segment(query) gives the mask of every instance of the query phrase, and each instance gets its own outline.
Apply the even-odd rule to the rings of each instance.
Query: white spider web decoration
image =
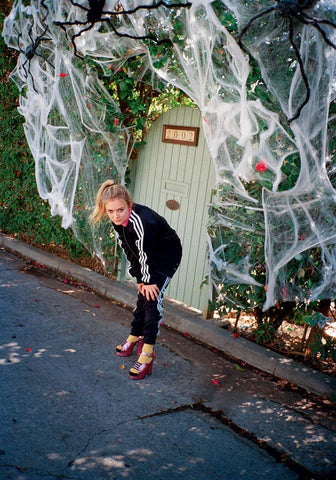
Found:
[[[263,190],[263,206],[265,218],[265,255],[268,278],[268,289],[265,310],[274,304],[275,300],[293,300],[302,298],[303,294],[293,280],[296,275],[288,276],[287,267],[291,260],[315,247],[320,248],[321,276],[320,284],[303,295],[312,300],[334,297],[336,288],[336,266],[335,262],[336,224],[335,210],[336,195],[328,177],[326,167],[328,152],[328,123],[335,125],[335,119],[328,117],[330,104],[335,98],[335,72],[336,52],[325,43],[321,35],[314,26],[300,24],[299,29],[300,35],[294,30],[293,37],[299,49],[310,89],[310,99],[299,116],[291,125],[295,143],[300,155],[300,173],[295,185],[291,190],[282,192]],[[294,54],[288,39],[288,34],[283,34],[283,22],[278,11],[274,10],[265,17],[260,17],[243,38],[244,43],[260,65],[263,77],[269,88],[278,100],[288,118],[292,118],[298,105],[302,103],[306,95],[306,87]],[[241,27],[256,14],[255,5],[238,0],[225,2],[234,12]],[[313,17],[336,21],[336,2],[322,0],[308,13]],[[335,46],[336,29],[323,25],[324,30]],[[260,12],[275,4],[267,0],[258,6]],[[284,65],[289,58],[294,65],[291,71]]]
[[[42,4],[35,2],[25,7],[21,1],[17,1],[5,22],[3,35],[8,45],[21,50],[16,68],[11,75],[19,88],[28,87],[21,93],[19,111],[25,118],[24,127],[29,146],[35,160],[37,185],[40,196],[49,202],[52,215],[61,215],[64,229],[71,226],[79,240],[105,263],[102,245],[103,239],[110,235],[105,225],[90,228],[89,218],[95,199],[97,186],[107,178],[114,178],[123,182],[127,165],[128,132],[113,121],[119,109],[102,84],[94,71],[83,71],[80,63],[75,57],[64,32],[60,28],[55,26],[52,20],[63,14],[62,2],[46,2]],[[25,54],[26,50],[44,31],[43,38],[36,49],[36,53],[29,63]]]
[[[142,54],[155,82],[160,78],[184,91],[195,101],[202,113],[204,131],[215,167],[217,188],[229,184],[236,198],[218,198],[215,207],[215,221],[244,238],[244,232],[254,232],[264,239],[267,276],[266,310],[277,301],[334,297],[336,275],[335,250],[336,227],[335,212],[335,192],[327,176],[328,142],[333,118],[328,118],[329,106],[335,95],[335,50],[326,44],[318,31],[311,25],[301,25],[295,36],[310,86],[310,100],[290,128],[283,126],[277,114],[267,109],[261,102],[248,100],[246,84],[250,69],[248,56],[219,20],[211,0],[193,0],[190,8],[166,8],[163,4],[154,9],[137,8],[140,2],[106,0],[103,11],[135,10],[131,15],[118,16],[118,35],[107,21],[97,23],[74,39],[78,53],[89,57],[104,68],[111,64],[119,67],[130,57]],[[64,227],[72,227],[79,239],[102,259],[101,243],[106,233],[89,230],[88,218],[98,185],[107,178],[115,178],[123,183],[129,150],[127,130],[112,122],[119,109],[92,71],[85,72],[69,44],[70,38],[83,30],[87,24],[87,11],[67,2],[44,0],[25,7],[22,1],[16,1],[10,16],[6,19],[3,35],[8,45],[21,51],[17,67],[12,75],[19,87],[26,87],[20,97],[20,111],[25,117],[25,132],[36,163],[36,176],[40,196],[49,200],[52,215],[61,214]],[[279,23],[279,14],[275,9],[266,18],[260,17],[242,37],[242,42],[259,64],[264,79],[287,117],[291,117],[306,95],[306,89],[287,36],[283,32],[283,21]],[[253,272],[247,245],[245,256],[237,266],[225,257],[226,242],[225,238],[215,247],[209,238],[209,283],[219,290],[222,283],[260,285]],[[315,247],[320,249],[321,281],[312,291],[302,291],[295,281],[297,273],[289,277],[286,267],[295,258]],[[225,0],[221,2],[235,14],[240,29],[257,13],[277,3],[273,1],[254,2]],[[292,190],[278,191],[283,177],[281,167],[292,154],[300,155],[300,174]],[[171,39],[170,54],[164,62],[139,37],[151,35],[154,30],[161,39]],[[327,15],[332,21],[336,22],[336,6],[334,1],[322,0],[312,9],[315,16]],[[271,189],[264,189],[262,199],[255,198],[245,186],[267,177],[271,179]],[[43,39],[36,49],[37,54],[28,62],[24,50],[43,33]],[[67,26],[68,37],[54,21],[83,22]],[[237,221],[236,207],[244,206],[247,215]],[[267,166],[267,172],[257,172],[255,166],[262,160]],[[324,26],[331,40],[335,43],[335,29]],[[152,6],[154,2],[145,0],[140,5]],[[291,58],[294,64],[290,70],[286,62]],[[82,5],[88,9],[89,3],[83,0]]]

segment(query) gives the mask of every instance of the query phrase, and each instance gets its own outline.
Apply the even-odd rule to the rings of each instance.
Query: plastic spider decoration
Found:
[[[82,5],[72,0],[69,2],[74,6],[76,6],[87,12],[87,16],[86,21],[76,21],[72,22],[68,21],[65,22],[55,21],[55,25],[62,27],[64,31],[66,26],[77,25],[82,25],[87,27],[75,34],[71,37],[71,41],[74,48],[74,52],[76,56],[81,58],[78,54],[76,45],[75,38],[79,37],[86,31],[90,30],[94,25],[96,23],[105,20],[101,18],[103,14],[108,13],[103,11],[105,0],[89,0],[89,8],[85,7]]]
[[[91,29],[97,22],[107,22],[115,34],[121,37],[126,37],[138,40],[149,40],[153,41],[157,44],[167,43],[172,44],[169,39],[158,40],[154,35],[134,36],[133,35],[119,32],[117,28],[113,24],[111,20],[113,18],[134,14],[136,12],[141,9],[153,10],[163,6],[170,9],[179,8],[187,8],[191,6],[191,2],[182,3],[167,3],[164,1],[159,1],[158,3],[151,5],[141,5],[129,10],[124,10],[120,3],[118,4],[115,11],[104,11],[105,0],[88,0],[89,8],[85,7],[77,2],[70,0],[71,4],[87,12],[87,16],[85,21],[81,21],[77,20],[73,21],[67,21],[63,22],[59,21],[53,22],[58,26],[59,26],[65,30],[65,26],[81,25],[85,27],[76,34],[72,35],[71,40],[74,50],[75,55],[79,57],[76,44],[75,39],[79,37],[85,32]]]
[[[249,21],[242,29],[237,40],[241,47],[242,38],[256,20],[274,11],[278,12],[281,16],[287,20],[288,24],[288,38],[298,62],[303,81],[306,89],[306,95],[303,101],[292,118],[288,119],[288,123],[290,123],[299,117],[303,108],[308,102],[310,98],[310,88],[306,73],[305,74],[304,64],[300,54],[299,48],[294,41],[294,19],[302,24],[313,26],[320,34],[325,42],[332,48],[336,50],[336,46],[330,39],[322,27],[324,25],[332,27],[336,29],[336,24],[328,19],[320,19],[312,16],[307,13],[307,10],[311,9],[317,4],[319,0],[276,0],[276,3],[272,6],[252,17]]]
[[[32,31],[33,25],[30,26],[28,33],[31,43],[27,45],[23,50],[20,45],[20,40],[22,36],[21,32],[18,36],[18,46],[19,50],[26,58],[24,62],[20,66],[23,70],[27,81],[29,75],[30,76],[33,88],[36,93],[38,93],[35,87],[34,79],[31,70],[31,62],[35,56],[43,58],[50,66],[54,68],[54,66],[49,60],[39,53],[37,51],[42,41],[50,41],[50,39],[44,37],[48,29],[48,26],[44,29],[42,33],[34,40],[32,36]],[[27,63],[28,65],[27,70],[26,67]]]

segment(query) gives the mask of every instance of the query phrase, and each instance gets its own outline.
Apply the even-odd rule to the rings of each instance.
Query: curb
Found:
[[[260,370],[286,380],[312,393],[329,397],[334,400],[336,396],[336,379],[321,372],[316,371],[282,355],[260,346],[241,337],[235,338],[226,330],[220,327],[210,320],[206,320],[195,313],[166,299],[165,308],[164,323],[175,330],[191,337],[230,356],[240,360]],[[136,293],[135,288],[115,280],[110,279],[91,270],[56,256],[11,237],[0,234],[0,246],[8,251],[34,261],[66,276],[70,276],[80,281],[93,290],[109,299],[117,301],[132,309],[135,307]]]

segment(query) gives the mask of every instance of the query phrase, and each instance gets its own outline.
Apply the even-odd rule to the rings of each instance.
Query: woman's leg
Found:
[[[145,310],[144,308],[145,298],[139,291],[138,294],[136,306],[135,310],[133,312],[133,319],[131,325],[131,330],[130,335],[137,336],[143,336],[144,325],[145,319]]]
[[[170,280],[170,277],[166,277],[157,285],[160,289],[160,293],[155,301],[149,301],[144,297],[144,301],[143,305],[144,311],[144,326],[143,328],[144,342],[141,355],[136,363],[129,373],[131,379],[142,379],[147,374],[151,374],[152,368],[152,363],[154,359],[154,345],[156,341],[156,338],[159,332],[159,328],[163,315],[163,307],[162,305],[164,292]]]
[[[137,348],[137,355],[142,351],[143,340],[138,338],[143,336],[144,323],[145,319],[144,302],[144,298],[139,291],[138,295],[136,307],[133,313],[133,320],[131,324],[131,331],[125,343],[117,346],[116,349],[117,355],[123,356],[127,356],[131,355],[134,347],[135,343],[139,341]]]
[[[154,345],[159,331],[160,324],[163,318],[163,301],[164,293],[171,279],[168,277],[164,277],[158,285],[160,292],[156,300],[155,301],[144,299],[144,327],[143,329],[144,343]]]

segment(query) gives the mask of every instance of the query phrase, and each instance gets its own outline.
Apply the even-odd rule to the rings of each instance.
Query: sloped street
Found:
[[[153,374],[138,382],[128,380],[128,371],[137,356],[123,358],[115,355],[115,346],[127,337],[131,315],[129,308],[105,298],[78,284],[72,284],[65,279],[46,271],[28,268],[29,262],[2,249],[0,255],[0,367],[1,376],[0,413],[0,478],[13,480],[62,479],[104,480],[121,479],[207,480],[218,479],[333,479],[336,473],[336,423],[335,406],[325,398],[310,394],[294,385],[290,388],[284,387],[276,378],[262,373],[238,360],[230,360],[219,352],[164,326],[158,339]]]

